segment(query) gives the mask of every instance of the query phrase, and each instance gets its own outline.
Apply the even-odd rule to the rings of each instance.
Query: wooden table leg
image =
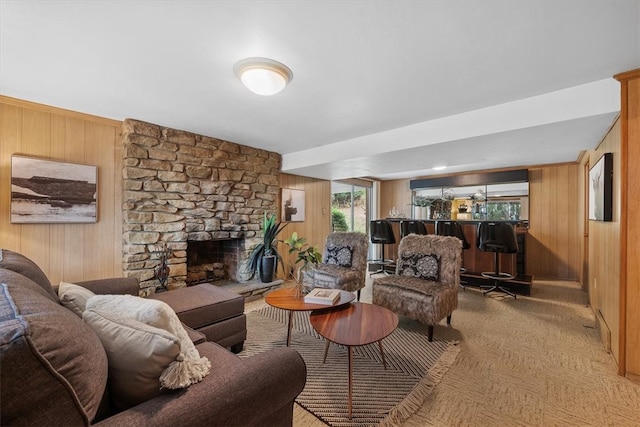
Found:
[[[379,341],[378,342],[380,351],[383,363],[383,365],[386,371],[387,364],[386,366],[386,363],[385,357],[384,355],[382,343],[382,340],[381,340]]]
[[[328,353],[330,343],[329,340],[326,340],[325,353],[324,351],[323,365],[326,361],[326,360]]]
[[[289,314],[288,324],[287,341],[287,347],[289,346],[290,342],[291,333],[292,327],[293,317],[294,311],[290,309]]]
[[[348,376],[349,374],[348,381],[348,416],[350,420],[352,417],[352,373],[353,353],[352,348],[350,345],[348,348],[349,355],[348,362]]]

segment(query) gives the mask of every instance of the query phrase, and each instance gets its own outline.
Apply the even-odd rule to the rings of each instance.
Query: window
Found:
[[[370,188],[365,186],[356,185],[350,182],[340,182],[336,181],[332,183],[332,231],[354,231],[368,233],[368,223],[370,208]]]

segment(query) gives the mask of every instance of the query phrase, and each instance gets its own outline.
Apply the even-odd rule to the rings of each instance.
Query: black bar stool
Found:
[[[484,295],[494,291],[499,291],[517,298],[515,294],[505,287],[498,284],[502,281],[514,279],[515,275],[500,271],[500,253],[518,253],[518,247],[515,230],[512,224],[507,223],[482,222],[478,224],[477,233],[477,246],[480,251],[494,252],[494,264],[495,270],[492,272],[481,272],[482,276],[493,280],[493,284],[488,290],[484,291]]]
[[[371,243],[376,244],[382,244],[382,257],[378,260],[372,260],[373,263],[381,265],[379,269],[371,273],[370,276],[380,273],[386,273],[385,266],[393,265],[393,260],[387,260],[385,257],[385,244],[394,244],[396,241],[390,223],[386,220],[372,220],[370,223],[370,233]]]
[[[452,236],[458,238],[462,243],[462,249],[465,250],[469,249],[471,247],[466,238],[464,234],[462,226],[459,222],[455,221],[438,221],[436,224],[436,234],[443,236]],[[460,286],[466,291],[467,282],[460,281]],[[463,257],[462,262],[461,272],[465,272],[466,270],[463,263],[464,258]]]
[[[400,222],[400,235],[401,239],[407,235],[410,234],[426,235],[429,234],[423,221],[415,220],[404,220]]]

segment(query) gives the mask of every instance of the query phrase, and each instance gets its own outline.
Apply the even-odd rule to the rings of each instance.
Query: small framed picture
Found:
[[[282,189],[281,197],[282,203],[282,222],[300,222],[305,220],[305,190],[286,189]]]
[[[600,221],[612,221],[613,211],[613,153],[605,153],[595,164],[589,171],[589,219]]]
[[[11,163],[11,223],[97,223],[97,167],[13,155]]]

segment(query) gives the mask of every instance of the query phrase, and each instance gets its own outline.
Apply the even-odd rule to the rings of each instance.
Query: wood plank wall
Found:
[[[528,273],[539,279],[549,278],[554,279],[579,280],[582,253],[577,248],[582,244],[581,219],[578,208],[580,206],[579,187],[581,176],[581,167],[577,164],[562,164],[529,169],[530,196],[529,213],[529,228],[526,243],[526,266]]]
[[[121,182],[122,146],[120,136],[121,122],[0,96],[0,247],[20,252],[34,260],[44,271],[55,286],[60,280],[75,281],[118,276],[122,276],[121,247]],[[14,224],[10,223],[11,159],[12,154],[18,154],[52,160],[98,166],[98,222],[90,224]]]
[[[613,153],[613,168],[614,172],[613,189],[613,218],[612,222],[594,221],[587,221],[588,276],[585,280],[589,293],[590,305],[594,311],[600,311],[611,333],[611,348],[614,359],[619,362],[619,335],[620,273],[620,231],[621,193],[620,168],[621,164],[620,147],[620,122],[617,121],[594,152],[590,151],[581,164],[585,174],[598,160],[603,154],[608,152]],[[583,188],[582,199],[588,199],[588,188]],[[587,217],[589,212],[584,212]]]
[[[620,306],[619,310],[620,328],[620,361],[617,372],[640,382],[640,266],[638,262],[640,258],[640,220],[638,214],[640,210],[640,200],[638,196],[640,192],[640,68],[614,76],[621,84],[621,178],[621,209],[620,264]]]
[[[378,216],[372,216],[372,219],[384,219],[389,217],[389,211],[394,208],[407,217],[411,217],[412,211],[410,204],[411,202],[411,191],[409,185],[409,180],[405,179],[382,181],[380,184],[380,207]],[[390,245],[385,245],[385,259],[396,259],[399,240],[399,231],[398,224],[394,224],[393,227],[396,240],[396,244]],[[377,251],[376,259],[381,257],[381,252],[380,245],[373,245]]]
[[[295,231],[300,236],[305,238],[307,243],[313,246],[317,246],[321,252],[324,250],[325,239],[331,231],[331,182],[329,181],[310,178],[282,173],[280,176],[280,187],[305,191],[305,222],[290,222],[279,237],[279,239],[283,240],[289,237]],[[285,260],[285,264],[290,263],[292,266],[295,262],[295,255],[288,256],[288,247],[281,243],[279,246],[279,250]]]

